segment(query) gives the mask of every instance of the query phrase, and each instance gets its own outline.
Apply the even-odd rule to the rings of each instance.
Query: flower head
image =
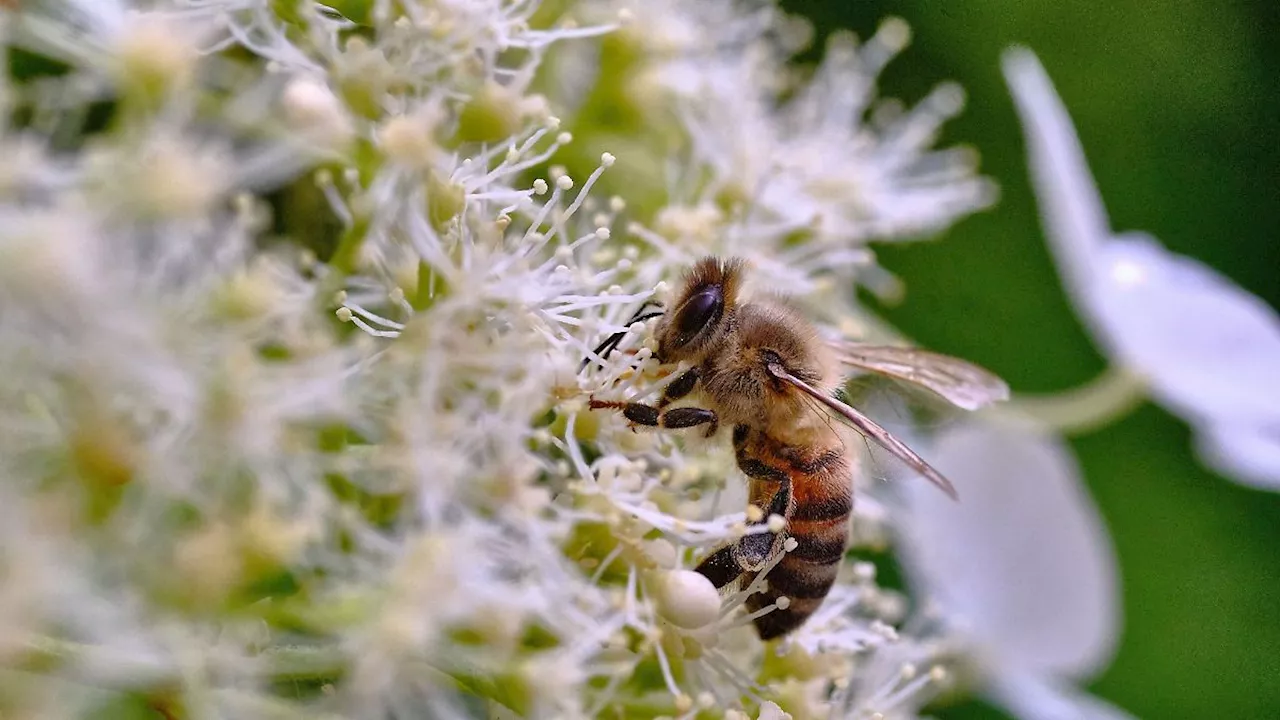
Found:
[[[1113,362],[1141,376],[1159,402],[1182,417],[1197,430],[1197,448],[1207,463],[1240,481],[1271,488],[1280,482],[1280,376],[1273,369],[1280,365],[1280,314],[1199,261],[1169,252],[1153,238],[1141,233],[1112,234],[1069,118],[1040,63],[1029,51],[1018,49],[1007,54],[1003,65],[1025,127],[1033,180],[1041,206],[1045,229],[1065,284],[1082,318]]]
[[[949,428],[925,445],[937,467],[965,489],[963,504],[955,506],[917,482],[904,482],[903,557],[923,605],[962,657],[963,676],[972,677],[988,696],[1022,718],[1127,718],[1123,712],[1073,689],[1068,683],[1093,675],[1108,663],[1115,649],[1119,622],[1118,579],[1113,551],[1067,447],[1023,418],[1010,417],[987,421],[975,420]]]
[[[991,200],[967,153],[929,150],[938,124],[959,109],[959,91],[948,86],[905,115],[872,110],[872,77],[906,39],[896,21],[861,48],[842,38],[812,83],[779,83],[803,33],[768,3],[671,4],[621,14],[612,2],[270,2],[266,0],[175,0],[142,4],[70,0],[33,5],[0,17],[14,44],[62,63],[66,70],[14,95],[25,124],[3,129],[0,145],[20,159],[0,174],[0,464],[0,667],[36,668],[77,691],[31,694],[22,709],[37,717],[96,712],[102,694],[170,716],[334,713],[346,717],[469,717],[480,699],[533,718],[643,713],[689,718],[718,706],[744,717],[915,715],[950,677],[938,644],[898,628],[906,597],[878,585],[866,566],[849,564],[821,611],[779,648],[759,643],[752,617],[787,608],[787,596],[748,611],[783,555],[773,556],[751,581],[719,592],[693,568],[705,553],[750,534],[783,531],[783,517],[748,524],[746,485],[726,444],[634,430],[590,406],[591,397],[648,398],[675,376],[653,357],[653,311],[693,255],[722,250],[754,257],[767,286],[788,284],[832,324],[858,316],[851,288],[834,282],[876,275],[866,243],[934,232]],[[613,32],[641,49],[627,84],[586,72],[561,45],[604,56]],[[620,89],[653,113],[620,140],[592,116],[591,96]],[[642,170],[650,147],[672,147],[673,192],[654,196]],[[98,103],[112,113],[104,128],[82,122]],[[726,112],[737,113],[743,131],[721,136]]]

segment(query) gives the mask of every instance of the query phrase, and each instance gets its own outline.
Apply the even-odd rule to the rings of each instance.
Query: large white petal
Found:
[[[1068,684],[1042,677],[1021,673],[1010,673],[995,680],[989,689],[992,699],[1021,720],[1134,720],[1132,715],[1106,702],[1075,689]]]
[[[1045,71],[1034,54],[1023,48],[1012,48],[1003,55],[1002,66],[1022,122],[1032,180],[1043,221],[1045,232],[1068,289],[1078,302],[1086,299],[1097,254],[1111,235],[1104,207],[1070,118]]]
[[[1267,427],[1217,424],[1200,429],[1197,434],[1197,451],[1209,466],[1246,484],[1269,490],[1280,490],[1280,424]]]
[[[1135,232],[1108,242],[1100,256],[1090,302],[1120,360],[1149,378],[1156,395],[1167,405],[1194,420],[1208,418],[1240,422],[1280,424],[1280,316],[1265,303],[1197,261],[1168,252],[1154,239]]]
[[[1264,429],[1280,426],[1280,314],[1201,262],[1169,252],[1151,237],[1136,232],[1114,238],[1070,118],[1039,61],[1031,52],[1017,47],[1004,55],[1004,69],[1024,126],[1032,178],[1041,209],[1045,231],[1077,310],[1109,357],[1147,378],[1157,399],[1208,433],[1200,441],[1201,454],[1217,469],[1249,484],[1274,487],[1280,480],[1276,471],[1275,442]]]
[[[958,504],[921,481],[898,483],[907,501],[903,521],[903,556],[913,584],[937,602],[978,645],[979,659],[997,674],[1005,668],[1076,677],[1093,672],[1109,661],[1117,638],[1119,615],[1117,567],[1105,528],[1082,482],[1075,461],[1061,441],[1026,427],[986,424],[975,420],[947,430],[933,444],[927,457],[956,484],[961,497]]]

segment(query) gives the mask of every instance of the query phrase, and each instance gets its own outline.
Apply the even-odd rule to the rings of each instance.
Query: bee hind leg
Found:
[[[743,569],[735,558],[733,545],[727,545],[714,552],[703,560],[694,570],[708,578],[716,589],[720,589],[737,579],[742,574]]]
[[[776,533],[770,532],[749,534],[741,538],[736,545],[736,557],[739,564],[746,569],[755,570],[762,568],[775,553],[781,550],[781,543],[785,538],[785,531]],[[761,520],[748,524],[753,529],[767,524],[772,515],[787,517],[791,499],[790,482],[782,482],[773,497],[767,510]]]

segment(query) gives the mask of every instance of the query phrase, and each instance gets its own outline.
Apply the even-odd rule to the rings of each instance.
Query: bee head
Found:
[[[677,362],[684,359],[698,361],[726,335],[726,318],[731,317],[744,265],[743,261],[736,259],[721,260],[714,257],[705,257],[697,262],[686,274],[683,288],[657,329],[657,356],[664,363]]]

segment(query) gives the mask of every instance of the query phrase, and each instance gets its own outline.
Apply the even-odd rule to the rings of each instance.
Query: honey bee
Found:
[[[668,383],[656,405],[591,399],[591,409],[618,409],[631,423],[668,429],[705,428],[705,437],[713,437],[722,426],[731,428],[737,466],[749,480],[750,503],[763,512],[748,514],[752,524],[766,523],[772,514],[786,520],[782,532],[751,533],[711,553],[695,568],[719,590],[741,577],[745,587],[782,551],[788,536],[797,544],[769,570],[767,591],[750,596],[745,605],[754,612],[785,596],[790,602],[753,620],[761,640],[776,639],[796,629],[818,609],[831,588],[848,545],[853,498],[851,454],[831,418],[842,421],[913,468],[952,497],[958,497],[950,481],[889,432],[833,395],[851,370],[882,374],[929,389],[958,407],[971,410],[1008,397],[1007,385],[989,372],[961,360],[913,348],[861,344],[827,339],[798,311],[779,300],[738,301],[745,265],[742,260],[707,257],[694,264],[685,277],[682,289],[655,328],[657,359],[664,364],[686,362],[693,366]],[[698,407],[667,407],[697,390],[702,401]],[[619,336],[600,346],[604,351],[616,348]]]

